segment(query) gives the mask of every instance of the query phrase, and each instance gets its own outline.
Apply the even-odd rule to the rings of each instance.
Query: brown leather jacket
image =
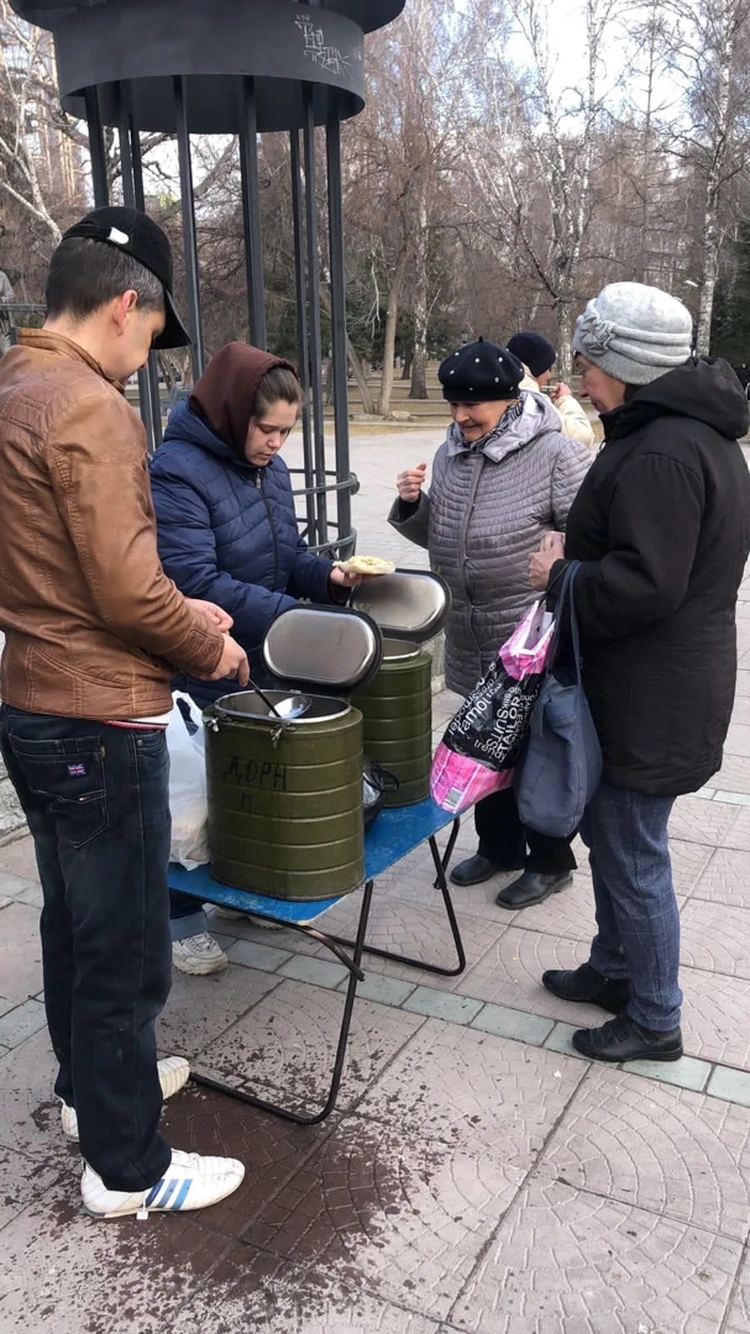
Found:
[[[145,431],[121,390],[80,346],[45,330],[25,330],[0,363],[0,626],[6,635],[0,682],[0,695],[5,703],[31,712],[103,720],[149,717],[167,712],[171,706],[170,680],[175,668],[197,676],[209,675],[220,662],[223,636],[192,610],[162,570],[157,551],[155,520],[149,485]]]

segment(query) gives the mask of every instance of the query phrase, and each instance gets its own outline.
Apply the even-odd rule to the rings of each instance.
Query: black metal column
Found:
[[[295,274],[295,289],[297,313],[298,348],[298,367],[304,395],[302,421],[306,519],[306,539],[311,546],[317,545],[319,541],[314,473],[310,400],[310,365],[305,264],[304,219],[299,131],[293,130],[290,135],[290,150]]]
[[[180,76],[173,79],[180,178],[185,266],[186,270],[190,326],[193,340],[191,351],[193,378],[197,380],[205,367],[205,359],[201,311],[196,228],[186,84],[184,77]]]
[[[338,540],[343,541],[351,536],[351,492],[347,484],[350,477],[349,423],[348,418],[348,358],[347,347],[342,178],[340,121],[335,117],[329,117],[326,129],[328,202],[329,214],[329,244],[334,422],[336,473],[340,488],[337,492]]]
[[[126,206],[132,208],[143,207],[137,203],[136,182],[134,167],[133,144],[134,140],[130,90],[128,86],[120,84],[118,88],[119,119],[118,126],[123,201]],[[158,437],[154,436],[154,410],[152,404],[152,391],[150,378],[146,369],[142,369],[138,371],[139,406],[140,414],[147,434],[149,449],[153,450],[161,436],[160,427]],[[138,145],[138,156],[140,164],[140,145]]]
[[[257,116],[254,78],[242,77],[242,108],[240,126],[240,154],[246,271],[250,336],[254,345],[265,349],[267,345],[262,248],[257,140]]]
[[[149,390],[149,409],[152,425],[149,444],[152,449],[156,448],[162,441],[161,403],[160,399],[158,362],[156,353],[151,351],[146,368]],[[143,168],[140,135],[133,116],[130,115],[130,133],[131,155],[136,208],[145,213],[145,195],[143,179]]]
[[[319,245],[318,233],[315,146],[315,124],[312,87],[305,83],[303,90],[304,124],[303,131],[307,260],[307,279],[309,322],[309,346],[310,376],[313,388],[312,418],[313,430],[313,454],[319,542],[326,542],[328,533],[322,366]]]
[[[94,87],[86,89],[85,97],[94,202],[97,208],[109,204],[109,194],[106,153],[98,90]]]

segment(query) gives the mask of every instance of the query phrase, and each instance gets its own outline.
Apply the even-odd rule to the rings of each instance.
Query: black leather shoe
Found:
[[[661,1032],[645,1029],[624,1013],[607,1022],[599,1028],[577,1030],[572,1037],[572,1044],[579,1053],[593,1060],[615,1063],[627,1062],[632,1060],[677,1061],[683,1056],[683,1048],[680,1027]]]
[[[519,869],[519,866],[502,866],[489,860],[479,853],[457,864],[450,874],[450,881],[454,884],[460,886],[469,886],[485,882],[495,875]]]
[[[542,984],[548,991],[566,1001],[592,1003],[612,1013],[619,1014],[625,1010],[630,996],[630,987],[627,979],[611,979],[599,973],[589,963],[585,963],[575,970],[548,970],[542,976]]]
[[[540,903],[554,893],[559,892],[573,882],[572,872],[550,875],[525,870],[520,877],[500,891],[495,900],[497,905],[507,909],[520,909]]]

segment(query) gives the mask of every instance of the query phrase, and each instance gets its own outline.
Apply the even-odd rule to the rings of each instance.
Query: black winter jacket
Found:
[[[603,748],[605,777],[614,784],[648,794],[674,796],[699,789],[720,768],[736,685],[736,598],[750,547],[750,474],[737,438],[747,430],[748,404],[731,366],[719,359],[693,359],[637,391],[629,403],[604,416],[605,443],[582,484],[567,521],[566,557],[583,562],[576,581],[576,602],[582,639],[584,684]],[[565,563],[558,561],[551,572],[550,589],[556,587]]]

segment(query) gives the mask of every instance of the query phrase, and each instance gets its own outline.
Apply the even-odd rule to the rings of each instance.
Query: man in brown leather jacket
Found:
[[[3,489],[0,535],[0,625],[6,636],[1,675],[0,747],[32,832],[44,898],[41,925],[46,1013],[59,1070],[56,1086],[65,1134],[79,1140],[84,1161],[83,1206],[97,1218],[113,1218],[141,1211],[202,1208],[231,1193],[244,1176],[241,1163],[173,1152],[157,1129],[163,1098],[182,1086],[190,1071],[182,1058],[156,1061],[155,1023],[170,990],[171,968],[167,875],[170,841],[166,726],[174,669],[212,680],[234,675],[247,684],[247,656],[227,634],[232,622],[216,606],[187,601],[165,575],[158,558],[143,426],[124,398],[123,383],[146,361],[150,348],[189,342],[171,299],[172,267],[168,241],[156,223],[132,209],[105,208],[90,214],[67,233],[52,258],[46,293],[48,314],[44,329],[23,331],[0,365],[0,473]]]

